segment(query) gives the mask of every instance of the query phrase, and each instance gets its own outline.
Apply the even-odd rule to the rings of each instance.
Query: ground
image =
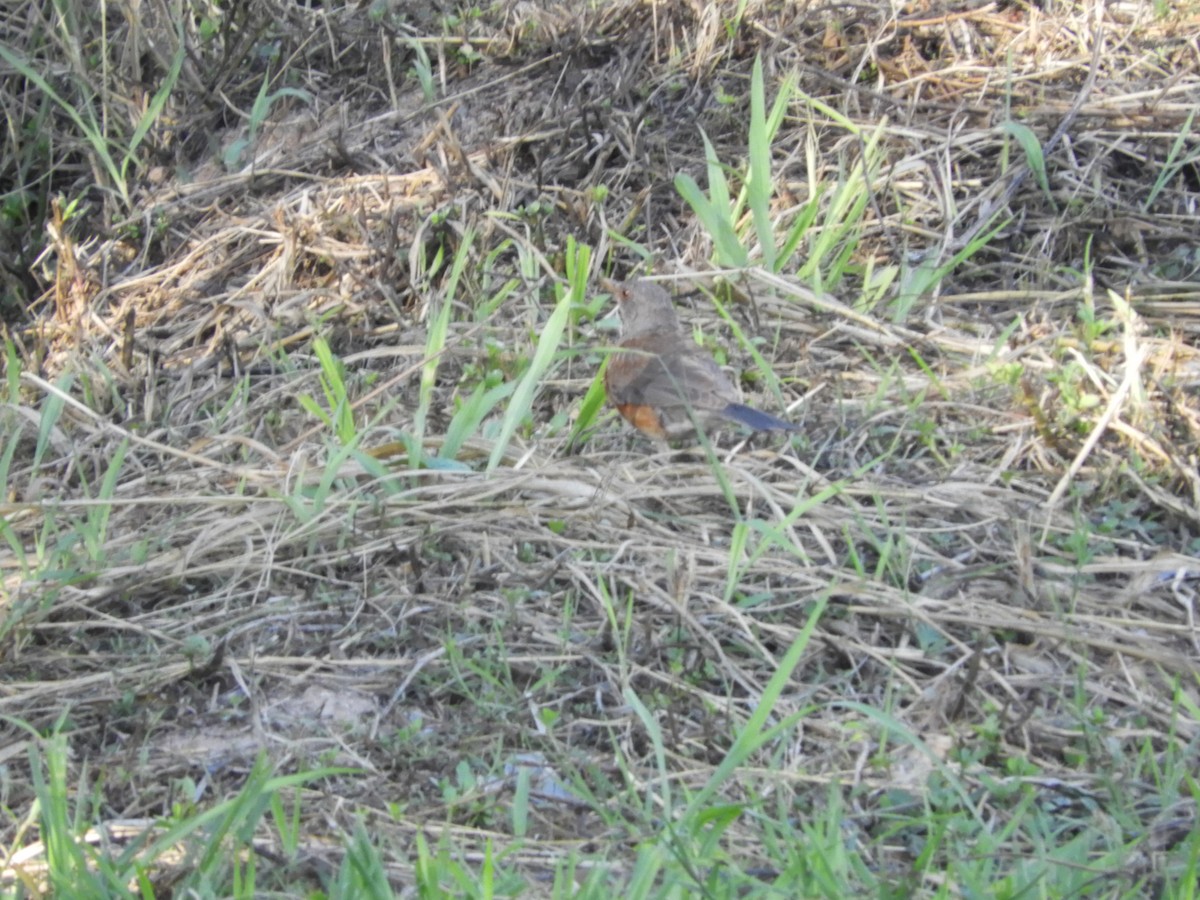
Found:
[[[273,1],[224,7],[189,2],[182,22],[160,7],[111,3],[105,30],[91,5],[35,4],[3,12],[6,331],[0,625],[0,792],[6,892],[136,890],[134,857],[159,896],[344,895],[424,894],[802,896],[1191,896],[1200,862],[1194,770],[1200,727],[1198,398],[1200,11],[1198,4],[674,2],[318,5]],[[600,278],[643,275],[669,286],[688,332],[736,376],[747,400],[802,427],[798,436],[721,433],[667,447],[637,435],[603,403],[600,373],[616,333]],[[73,866],[48,849],[56,832],[98,850]]]

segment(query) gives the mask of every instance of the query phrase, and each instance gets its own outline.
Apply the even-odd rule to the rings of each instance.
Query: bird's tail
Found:
[[[799,431],[798,426],[756,409],[739,403],[729,403],[722,412],[722,416],[727,419],[741,424],[755,430]]]

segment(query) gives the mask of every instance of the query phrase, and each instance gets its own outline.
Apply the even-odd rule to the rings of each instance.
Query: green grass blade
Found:
[[[705,132],[700,128],[700,133],[705,151],[706,172],[711,202],[714,208],[730,218],[730,221],[736,220],[740,207],[736,209],[732,207],[728,184],[725,174],[725,169],[719,158],[713,145]]]
[[[570,445],[575,446],[585,431],[590,428],[600,414],[606,402],[606,393],[604,385],[604,374],[610,356],[606,355],[604,363],[599,370],[580,404],[570,439]]]
[[[673,181],[678,192],[694,211],[712,238],[717,259],[721,265],[737,268],[743,268],[749,265],[749,255],[738,238],[729,217],[727,207],[718,209],[714,203],[710,203],[694,180],[685,173],[678,173]]]
[[[780,248],[778,259],[781,264],[791,259],[793,254],[815,220],[820,208],[820,199],[827,187],[826,182],[819,183],[813,196],[790,225],[783,244]]]
[[[108,526],[112,511],[111,503],[129,446],[128,439],[119,444],[109,460],[95,499],[98,503],[88,507],[85,539],[92,561],[99,562],[103,556]]]
[[[766,118],[764,88],[761,56],[756,56],[751,75],[751,112],[748,133],[749,157],[749,169],[747,175],[746,194],[764,267],[775,272],[776,250],[770,212],[770,205],[773,188],[771,181],[771,136]]]
[[[60,377],[56,383],[56,390],[52,392],[44,399],[40,416],[37,441],[31,465],[32,470],[40,466],[50,442],[51,437],[61,416],[74,379],[70,374]]]
[[[318,336],[313,342],[313,349],[321,368],[320,381],[330,414],[320,416],[333,429],[335,437],[345,446],[355,441],[356,435],[352,406],[345,380],[345,367],[341,360],[334,355],[327,341]]]
[[[767,720],[776,716],[775,707],[784,691],[791,683],[793,673],[804,653],[828,602],[823,596],[812,609],[806,622],[784,656],[758,699],[753,713],[738,733],[733,745],[702,788],[691,798],[685,818],[696,815],[708,805],[711,799],[740,766],[744,765],[752,754],[777,735],[791,727],[806,714],[805,710],[794,712],[768,729]]]
[[[578,276],[567,290],[563,290],[539,337],[532,362],[520,380],[510,401],[488,463],[488,471],[495,469],[504,455],[517,429],[528,419],[534,396],[555,359],[569,320],[572,305],[582,301],[585,289],[583,278]],[[590,255],[590,248],[581,244],[578,251],[586,257]],[[587,265],[579,266],[581,272],[586,272]]]
[[[503,400],[512,394],[516,386],[513,382],[505,382],[495,386],[479,385],[468,399],[455,413],[448,427],[438,454],[439,458],[446,460],[454,459],[465,442],[478,432],[481,423]]]
[[[1194,150],[1179,160],[1180,155],[1187,147],[1189,139],[1194,140],[1193,124],[1197,114],[1197,109],[1193,108],[1189,112],[1185,121],[1168,152],[1165,160],[1159,169],[1159,173],[1146,198],[1142,205],[1143,212],[1147,212],[1169,181],[1177,176],[1182,168],[1190,164],[1194,166],[1200,153]]]
[[[1022,123],[1010,120],[1004,123],[1003,130],[1015,138],[1021,147],[1027,162],[1033,172],[1044,195],[1052,202],[1043,150],[1039,140],[1033,130]]]
[[[152,98],[145,111],[140,118],[130,138],[121,167],[122,181],[126,179],[129,165],[137,160],[136,151],[150,130],[160,118],[165,107],[179,79],[186,54],[186,50],[181,35],[180,44],[173,58],[162,85]]]
[[[5,338],[5,377],[7,389],[8,403],[15,405],[20,402],[20,376],[22,369],[22,364],[15,345],[11,339]]]
[[[424,437],[435,386],[441,356],[445,349],[458,283],[470,257],[470,252],[474,239],[474,230],[468,227],[463,235],[456,251],[437,312],[432,316],[425,347],[425,361],[422,368],[418,394],[418,406],[414,415],[409,454],[410,467],[419,468],[424,462]]]
[[[127,208],[130,204],[126,183],[122,176],[121,169],[114,160],[108,148],[107,140],[99,126],[94,122],[86,122],[73,105],[61,97],[41,75],[25,60],[14,53],[4,44],[0,42],[0,57],[24,76],[64,111],[86,139],[121,196],[122,201]]]

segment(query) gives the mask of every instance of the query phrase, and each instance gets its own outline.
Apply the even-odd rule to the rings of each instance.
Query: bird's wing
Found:
[[[610,357],[605,374],[605,386],[609,399],[618,405],[631,404],[647,404],[652,396],[657,397],[656,384],[663,380],[664,371],[659,355],[644,348],[640,339],[631,339],[623,342],[615,349]]]
[[[698,349],[694,353],[690,347],[660,355],[649,348],[657,342],[648,338],[631,338],[621,343],[610,360],[606,373],[606,391],[617,404],[643,404],[666,410],[690,408],[700,411],[718,411],[737,399],[736,390],[713,360]]]

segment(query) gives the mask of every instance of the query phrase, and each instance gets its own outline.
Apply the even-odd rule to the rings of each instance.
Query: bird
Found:
[[[736,388],[712,357],[684,335],[668,291],[645,278],[624,282],[604,279],[601,284],[616,297],[621,323],[621,337],[608,362],[604,379],[608,399],[623,417],[638,430],[655,439],[667,441],[692,435],[699,429],[705,430],[726,423],[735,423],[757,431],[799,431],[796,425],[741,403]]]

